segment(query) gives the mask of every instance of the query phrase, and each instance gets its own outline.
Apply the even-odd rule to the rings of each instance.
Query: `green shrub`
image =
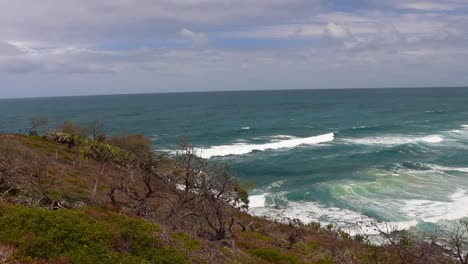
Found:
[[[178,241],[182,242],[185,248],[189,250],[201,250],[201,245],[200,241],[194,239],[188,235],[184,233],[180,232],[173,232],[172,235],[172,237]]]
[[[79,210],[61,210],[53,211],[42,209],[14,206],[0,207],[0,243],[13,245],[17,248],[14,258],[21,260],[49,260],[64,257],[74,263],[190,263],[185,255],[175,249],[163,246],[157,237],[158,231],[158,226],[142,219],[133,218],[113,212],[101,212],[91,215]]]
[[[271,248],[259,248],[257,249],[253,249],[249,251],[249,254],[255,257],[268,261],[272,263],[285,264],[292,264],[301,263],[296,257],[291,255],[287,255],[275,249]]]

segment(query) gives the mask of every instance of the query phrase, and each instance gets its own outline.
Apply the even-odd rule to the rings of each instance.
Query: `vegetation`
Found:
[[[157,225],[144,220],[109,211],[71,210],[58,210],[54,211],[37,208],[14,206],[3,206],[0,210],[0,243],[7,244],[15,249],[10,257],[20,261],[26,262],[39,259],[64,263],[68,262],[75,263],[189,263],[187,256],[174,248],[164,245],[158,238],[160,229]]]
[[[123,135],[107,138],[96,121],[84,127],[67,121],[56,130],[39,136],[42,120],[36,120],[28,135],[0,135],[0,263],[460,263],[467,264],[466,237],[468,224],[462,221],[456,230],[441,232],[440,238],[421,237],[417,234],[379,230],[388,243],[381,246],[373,245],[365,234],[354,237],[330,225],[323,228],[317,223],[305,225],[296,219],[281,219],[276,222],[247,215],[248,196],[228,167],[218,164],[211,164],[195,155],[194,147],[184,143],[175,158],[157,154],[153,150],[151,141],[141,135]]]

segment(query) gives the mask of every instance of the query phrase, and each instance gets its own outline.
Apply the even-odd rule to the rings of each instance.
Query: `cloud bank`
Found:
[[[84,1],[72,0],[66,2],[55,0],[36,1],[16,0],[0,0],[0,97],[15,97],[115,93],[164,92],[210,90],[346,88],[357,87],[456,86],[468,85],[468,3],[462,0],[432,1],[397,0],[393,1],[362,1],[276,0],[197,0]]]

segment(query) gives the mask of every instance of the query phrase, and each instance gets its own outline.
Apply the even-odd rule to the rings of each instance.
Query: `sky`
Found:
[[[162,92],[282,89],[355,88],[459,86],[468,86],[468,0],[253,0],[40,0],[0,0],[0,98]]]

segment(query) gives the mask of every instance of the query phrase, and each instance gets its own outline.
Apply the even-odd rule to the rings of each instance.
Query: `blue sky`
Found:
[[[0,0],[0,98],[98,94],[263,89],[369,88],[378,87],[468,86],[468,0],[354,0],[172,0],[108,1],[86,0],[47,0],[39,1],[17,0]]]

